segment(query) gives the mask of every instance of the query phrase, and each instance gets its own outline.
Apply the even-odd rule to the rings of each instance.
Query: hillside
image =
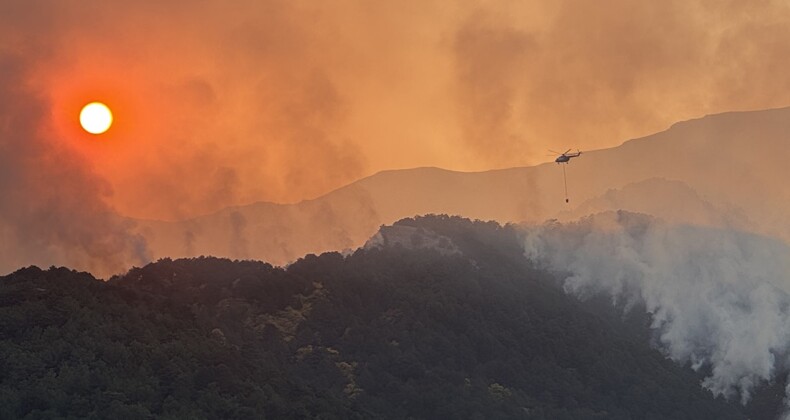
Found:
[[[305,254],[356,248],[364,243],[379,227],[405,217],[428,214],[453,214],[474,219],[513,222],[527,221],[538,222],[571,214],[579,218],[597,209],[620,210],[604,203],[614,204],[610,191],[624,189],[629,197],[647,197],[651,206],[637,205],[632,210],[661,210],[682,222],[694,224],[701,217],[719,227],[734,227],[790,241],[790,227],[785,216],[789,210],[790,190],[784,184],[788,174],[782,153],[790,127],[790,108],[719,114],[676,124],[664,132],[626,142],[615,148],[587,152],[567,166],[570,204],[565,204],[562,171],[558,165],[551,163],[530,167],[466,173],[430,168],[384,171],[315,199],[287,205],[261,203],[226,209],[214,214],[177,222],[139,221],[137,230],[144,235],[155,258],[208,255],[262,259],[278,264],[285,264]],[[667,184],[650,180],[663,179],[683,186],[667,188]],[[658,197],[667,197],[664,203],[657,202]]]
[[[347,257],[334,253],[306,256],[284,269],[258,262],[205,258],[158,261],[103,283],[86,274],[63,269],[26,268],[0,279],[0,418],[146,418],[152,415],[163,418],[602,418],[745,419],[742,408],[714,398],[699,386],[700,376],[687,367],[676,365],[649,345],[648,319],[636,313],[628,317],[595,299],[583,302],[564,294],[554,276],[534,268],[523,254],[521,235],[513,227],[443,216],[403,220],[381,232],[380,237]],[[769,400],[766,406],[775,414],[778,402]]]

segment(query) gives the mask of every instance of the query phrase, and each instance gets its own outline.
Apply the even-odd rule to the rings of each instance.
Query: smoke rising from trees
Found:
[[[652,327],[656,330],[658,344],[674,361],[690,363],[695,369],[710,369],[702,385],[716,394],[748,402],[756,385],[775,379],[777,374],[786,371],[790,346],[790,248],[783,242],[756,235],[734,231],[669,224],[645,215],[622,212],[607,212],[566,224],[550,223],[528,229],[525,238],[525,254],[541,266],[560,273],[565,291],[584,299],[600,293],[609,295],[614,303],[629,309],[642,304],[652,316]]]

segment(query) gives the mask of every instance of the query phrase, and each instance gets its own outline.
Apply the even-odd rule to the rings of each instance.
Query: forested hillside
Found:
[[[306,256],[284,269],[260,262],[206,258],[161,260],[105,282],[65,268],[26,268],[0,279],[0,418],[363,418],[706,419],[746,418],[742,407],[714,398],[699,386],[699,376],[687,367],[677,366],[650,346],[644,316],[625,316],[606,305],[580,301],[563,293],[549,274],[533,269],[524,257],[515,228],[443,216],[401,220],[394,228],[409,231],[410,241],[380,241],[346,256],[336,253]]]

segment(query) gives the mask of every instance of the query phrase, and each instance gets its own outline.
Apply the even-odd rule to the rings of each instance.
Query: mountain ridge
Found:
[[[181,219],[174,219],[170,220],[160,219],[134,218],[133,220],[145,222],[181,222],[210,216],[227,211],[237,210],[241,208],[252,206],[292,206],[319,200],[339,191],[391,173],[400,173],[416,171],[436,171],[457,174],[481,174],[512,171],[518,171],[552,164],[552,162],[545,162],[527,166],[514,166],[490,169],[469,171],[450,169],[434,166],[422,166],[403,168],[382,169],[366,176],[313,197],[291,202],[279,202],[262,200],[229,206],[225,208],[203,214],[191,216]],[[745,114],[756,114],[777,111],[785,111],[790,110],[790,106],[772,108],[736,111],[730,111],[708,114],[698,117],[680,121],[673,123],[664,130],[643,136],[628,139],[617,145],[598,149],[585,150],[583,154],[591,154],[616,149],[632,142],[638,142],[652,137],[660,133],[681,127],[687,124],[725,116],[733,116]]]
[[[677,123],[665,131],[625,142],[617,147],[586,152],[566,167],[571,204],[564,203],[562,173],[554,163],[476,172],[461,172],[432,167],[381,171],[316,198],[291,204],[258,203],[225,209],[216,213],[179,222],[138,221],[136,231],[146,238],[154,258],[206,255],[264,259],[275,264],[286,264],[304,254],[355,248],[362,245],[379,227],[403,218],[423,214],[455,214],[474,219],[513,222],[527,221],[536,223],[553,218],[609,191],[652,178],[663,178],[682,182],[717,209],[732,209],[743,216],[742,225],[758,233],[790,240],[790,227],[783,216],[790,205],[790,192],[780,183],[784,167],[780,155],[769,151],[780,150],[790,131],[790,107],[769,110],[721,113]],[[681,201],[675,204],[681,209],[687,204]]]

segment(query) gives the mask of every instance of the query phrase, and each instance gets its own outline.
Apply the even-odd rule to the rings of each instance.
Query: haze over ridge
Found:
[[[770,110],[719,114],[676,124],[664,132],[626,142],[615,148],[586,152],[566,167],[571,201],[568,206],[564,201],[561,168],[554,163],[473,173],[456,172],[433,168],[385,171],[358,181],[316,199],[289,205],[262,203],[234,207],[204,216],[178,222],[138,221],[118,221],[133,236],[138,248],[150,245],[143,251],[149,258],[207,255],[262,259],[277,264],[284,264],[307,253],[354,248],[363,244],[381,225],[418,214],[443,213],[499,222],[542,221],[549,218],[578,218],[589,212],[624,209],[648,213],[677,222],[690,222],[754,232],[788,240],[790,233],[785,216],[790,201],[783,183],[785,170],[781,152],[790,128],[790,107]],[[21,254],[13,248],[14,241],[8,240],[0,267],[7,272],[27,264],[64,264],[86,269],[92,257],[77,260],[55,254]],[[142,260],[125,258],[127,266]],[[56,251],[61,244],[54,242],[49,248]],[[114,271],[123,263],[113,261]]]
[[[456,172],[433,168],[385,171],[350,184],[321,197],[291,205],[260,203],[228,209],[212,214],[175,223],[142,221],[140,232],[147,237],[157,255],[185,255],[215,254],[239,258],[262,258],[281,265],[305,253],[358,247],[381,225],[418,214],[444,213],[500,222],[542,221],[551,218],[578,218],[590,212],[623,209],[650,213],[677,223],[688,223],[749,231],[789,240],[790,228],[784,215],[790,204],[790,192],[784,187],[782,174],[786,172],[781,153],[770,153],[783,147],[790,128],[790,107],[761,111],[724,113],[675,124],[668,130],[646,137],[627,141],[618,147],[587,152],[566,167],[571,201],[568,206],[564,201],[561,168],[554,163],[473,173]],[[610,197],[606,205],[596,197]]]

